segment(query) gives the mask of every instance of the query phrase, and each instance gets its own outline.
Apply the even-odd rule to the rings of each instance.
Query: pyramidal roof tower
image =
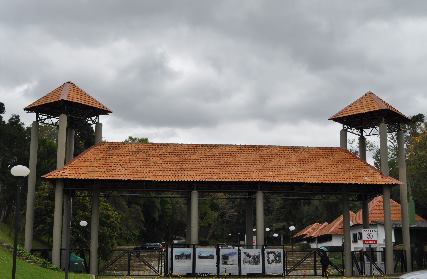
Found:
[[[370,91],[368,92],[329,118],[329,119],[354,129],[367,129],[376,127],[384,121],[387,125],[393,125],[410,122],[408,118],[395,108]]]
[[[91,96],[72,82],[68,81],[63,84],[24,108],[25,111],[30,112],[40,113],[56,117],[61,114],[65,114],[69,116],[76,116],[80,118],[89,118],[95,116],[111,114],[111,110]]]
[[[24,108],[26,112],[36,113],[36,121],[32,122],[30,152],[30,174],[28,178],[27,209],[26,214],[25,237],[25,249],[31,252],[33,236],[34,210],[34,203],[36,176],[37,153],[38,145],[39,124],[48,124],[57,126],[57,169],[60,169],[74,157],[74,146],[75,130],[79,128],[83,125],[95,125],[95,137],[94,142],[99,144],[102,140],[102,125],[99,121],[99,116],[111,114],[111,110],[91,96],[72,82],[68,81],[53,90],[44,96]],[[61,241],[67,239],[69,232],[69,226],[65,225],[62,229],[63,224],[69,224],[71,208],[71,194],[72,190],[65,187],[63,181],[57,181],[55,187],[55,200],[54,219],[52,243],[52,263],[57,266],[61,266],[61,249],[68,249],[67,241]],[[99,192],[95,189],[92,196],[91,235],[91,240],[90,249],[91,259],[97,259],[99,214]],[[97,261],[93,260],[90,265],[90,270],[91,274],[97,274]],[[69,262],[66,258],[64,262]],[[64,254],[68,257],[68,253]]]

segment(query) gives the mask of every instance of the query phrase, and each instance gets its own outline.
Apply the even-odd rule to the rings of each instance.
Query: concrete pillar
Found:
[[[98,122],[95,126],[95,142],[96,144],[102,142],[102,123],[100,123]]]
[[[30,252],[32,248],[33,234],[34,212],[35,189],[37,176],[36,170],[37,164],[38,138],[38,122],[34,121],[32,124],[31,133],[30,153],[29,164],[30,173],[28,176],[28,187],[26,209],[25,237],[25,247],[26,251]]]
[[[362,222],[364,230],[369,228],[369,202],[367,197],[365,196],[364,195],[362,202]]]
[[[193,190],[191,193],[191,244],[198,244],[198,233],[199,227],[198,221],[199,217],[198,210],[198,191]]]
[[[187,199],[187,203],[186,220],[186,243],[191,243],[191,193],[190,193],[188,198]]]
[[[69,228],[71,212],[71,207],[70,209],[71,202],[71,198],[68,192],[64,190],[63,199],[63,213],[62,224],[61,251],[61,268],[65,269],[66,261],[66,254],[67,242],[69,235]]]
[[[52,252],[52,263],[55,265],[60,266],[60,260],[61,238],[62,219],[63,197],[63,191],[64,185],[62,180],[57,180],[55,190],[55,200],[54,215]],[[67,117],[64,113],[59,116],[59,124],[57,146],[57,169],[61,168],[64,166],[66,150],[66,145]]]
[[[66,259],[66,251],[65,251],[67,243],[67,239],[69,239],[69,225],[71,220],[69,219],[71,215],[71,198],[67,192],[68,191],[64,191],[64,195],[63,199],[64,203],[63,208],[63,218],[62,229],[61,246],[62,250],[61,263],[61,267],[65,269]],[[74,142],[75,130],[71,128],[67,128],[66,144],[65,159],[65,163],[67,163],[73,159],[74,153]]]
[[[341,128],[340,135],[340,147],[344,149],[347,149],[347,129],[343,128],[342,130]]]
[[[359,155],[360,159],[366,162],[366,139],[363,135],[363,130],[361,130],[361,135],[359,137]]]
[[[344,243],[343,242],[344,260],[344,276],[348,277],[352,276],[352,268],[351,247],[350,222],[349,203],[347,194],[344,194],[342,198],[343,223]]]
[[[92,194],[92,201],[91,222],[90,227],[91,231],[90,252],[90,274],[94,275],[98,275],[98,252],[99,242],[98,238],[99,226],[99,189],[94,187]]]
[[[67,163],[71,160],[73,159],[74,153],[74,146],[75,130],[71,128],[67,128],[67,132],[66,147],[66,151],[65,162]]]
[[[384,219],[385,241],[385,247],[386,251],[385,256],[385,264],[386,274],[391,274],[394,272],[393,267],[393,254],[392,231],[391,214],[390,201],[391,187],[386,184],[383,188],[383,195],[384,203],[383,201],[384,213]],[[387,124],[383,121],[379,126],[380,140],[380,150],[381,170],[382,174],[388,176],[389,174],[388,157],[387,134]]]
[[[264,195],[262,191],[257,191],[256,194],[256,246],[260,246],[264,245],[264,229],[265,231],[264,222]]]
[[[411,257],[410,232],[409,221],[408,196],[407,184],[406,165],[406,159],[405,150],[404,135],[402,129],[399,129],[397,133],[398,155],[399,177],[400,182],[401,180],[400,191],[401,214],[402,230],[403,242],[405,250],[406,256],[407,270],[409,273],[412,269],[411,262],[412,262]]]
[[[90,228],[91,237],[90,244],[90,274],[94,275],[98,275],[98,258],[99,236],[99,190],[96,186],[92,191],[92,204]],[[97,123],[95,126],[95,144],[102,142],[102,123]]]
[[[246,220],[245,224],[246,226],[246,245],[251,246],[253,245],[253,225],[254,227],[253,220],[253,201],[252,196],[250,193],[249,196],[246,200],[246,205],[245,210]]]

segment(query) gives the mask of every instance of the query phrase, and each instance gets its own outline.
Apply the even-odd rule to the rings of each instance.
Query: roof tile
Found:
[[[43,176],[48,179],[80,179],[113,180],[164,181],[199,181],[270,182],[348,184],[364,184],[369,185],[400,184],[400,182],[390,177],[383,176],[378,170],[362,161],[345,149],[330,147],[295,147],[252,145],[187,144],[174,144],[154,143],[142,144],[105,142],[94,146],[84,152],[74,159],[63,168]]]

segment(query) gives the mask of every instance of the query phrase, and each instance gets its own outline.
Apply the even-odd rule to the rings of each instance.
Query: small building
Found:
[[[343,243],[343,216],[341,215],[330,223],[315,223],[308,226],[294,235],[294,239],[299,242],[305,242],[310,244],[311,248],[328,247],[341,247]],[[373,247],[376,250],[383,250],[385,246],[384,215],[383,210],[383,196],[377,196],[369,202],[369,227],[378,231],[378,244]],[[363,249],[362,234],[362,211],[361,209],[355,213],[350,210],[351,240],[351,251],[358,251]],[[393,244],[398,244],[402,243],[401,222],[401,211],[400,204],[391,199],[390,201],[391,207],[391,218],[393,227],[392,236],[392,240]],[[411,227],[411,234],[414,240],[418,239],[427,229],[427,221],[420,216],[416,215],[416,221],[415,225]]]

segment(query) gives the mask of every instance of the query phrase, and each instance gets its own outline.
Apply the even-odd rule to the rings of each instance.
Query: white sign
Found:
[[[217,263],[216,248],[209,248],[205,247],[207,248],[196,248],[196,268],[195,272],[198,274],[217,274]]]
[[[265,249],[265,273],[271,275],[275,275],[282,274],[284,273],[283,266],[283,250],[281,249]]]
[[[378,240],[378,230],[376,229],[362,229],[362,234],[363,244],[377,244]]]
[[[220,275],[237,275],[239,274],[238,265],[238,249],[236,248],[227,248],[223,249],[220,249]]]
[[[262,266],[261,249],[249,249],[241,248],[240,252],[241,260],[241,275],[245,275],[249,273],[253,274],[258,273],[262,273]]]
[[[172,258],[173,264],[173,274],[181,274],[186,275],[184,274],[192,273],[193,259],[193,248],[173,248]]]

